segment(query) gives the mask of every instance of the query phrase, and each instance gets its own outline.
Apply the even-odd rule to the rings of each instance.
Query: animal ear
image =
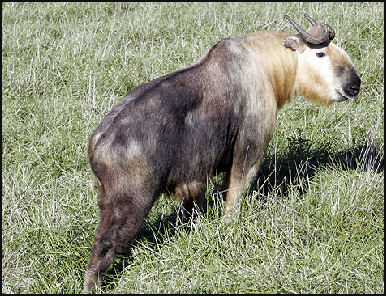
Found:
[[[295,50],[299,53],[303,52],[306,46],[303,40],[297,35],[291,35],[289,36],[288,36],[282,40],[282,45],[293,50]]]

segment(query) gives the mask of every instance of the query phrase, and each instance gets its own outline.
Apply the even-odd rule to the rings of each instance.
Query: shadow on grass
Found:
[[[343,171],[355,170],[372,171],[379,174],[384,168],[384,158],[381,154],[377,152],[373,143],[366,142],[361,145],[352,147],[346,150],[340,151],[334,151],[330,143],[312,149],[312,141],[301,136],[296,138],[288,138],[288,148],[282,155],[267,155],[261,166],[258,174],[254,181],[251,189],[257,191],[259,196],[267,196],[270,192],[275,191],[279,194],[287,196],[289,188],[300,184],[308,179],[311,179],[321,168],[330,167],[338,167]],[[299,186],[300,194],[304,193],[305,187]]]
[[[343,151],[334,151],[329,143],[317,148],[312,148],[312,141],[301,136],[296,138],[288,138],[288,148],[281,154],[275,154],[266,155],[259,172],[254,181],[251,190],[258,192],[258,198],[265,199],[271,192],[276,191],[278,194],[286,196],[289,192],[289,188],[298,185],[302,182],[312,178],[322,168],[332,166],[337,166],[344,171],[360,169],[366,171],[370,170],[379,173],[384,169],[384,158],[381,154],[377,152],[373,143],[366,142],[362,145],[353,147]],[[176,226],[177,213],[173,213],[166,216],[160,214],[152,224],[145,224],[137,235],[134,243],[128,247],[125,253],[119,255],[112,266],[105,272],[102,284],[102,289],[113,289],[117,283],[116,278],[120,276],[125,268],[125,262],[130,262],[132,259],[131,247],[141,241],[146,241],[148,245],[163,244],[165,237],[170,237],[176,234]],[[212,187],[211,192],[212,196],[221,191],[222,185],[222,177],[220,176],[211,181]],[[220,204],[212,198],[208,200],[209,206],[212,211],[209,215],[217,216],[218,209],[213,211],[213,203]],[[307,186],[298,186],[301,195]],[[182,225],[177,228],[183,227],[187,231],[189,231],[189,225]]]

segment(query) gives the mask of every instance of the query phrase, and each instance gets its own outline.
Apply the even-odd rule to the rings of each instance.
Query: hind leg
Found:
[[[106,199],[104,193],[103,189],[101,189],[101,198],[100,202],[101,216],[95,235],[95,241],[93,245],[87,270],[85,276],[83,293],[93,292],[95,285],[99,284],[101,275],[111,264],[115,260],[117,253],[121,252],[135,236],[142,224],[145,217],[150,209],[153,199],[150,195],[146,200],[145,198],[135,199],[130,194],[122,193],[113,194],[111,200]]]
[[[110,227],[111,223],[112,225],[113,212],[112,210],[102,212],[99,224],[95,234],[95,240],[94,244],[92,248],[89,262],[87,270],[85,274],[83,292],[86,293],[94,291],[94,286],[100,284],[100,278],[101,274],[115,259],[117,250],[113,245],[113,241],[102,234],[103,229],[107,232],[107,229],[103,228]]]

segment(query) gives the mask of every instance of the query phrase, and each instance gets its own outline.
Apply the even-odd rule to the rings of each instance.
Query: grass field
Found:
[[[208,181],[208,198],[214,206],[196,222],[175,230],[173,226],[179,204],[167,196],[160,196],[135,241],[106,273],[100,293],[384,293],[384,3],[80,3],[2,3],[2,293],[80,293],[99,215],[98,198],[87,160],[88,137],[107,113],[133,87],[170,72],[189,66],[218,40],[264,29],[295,32],[283,15],[288,14],[303,25],[308,26],[301,13],[306,12],[320,22],[330,24],[336,32],[335,42],[348,52],[362,80],[361,92],[355,100],[327,107],[314,105],[300,96],[279,111],[277,128],[266,155],[254,188],[244,196],[240,215],[232,221],[226,221],[218,214],[217,191],[221,176]]]

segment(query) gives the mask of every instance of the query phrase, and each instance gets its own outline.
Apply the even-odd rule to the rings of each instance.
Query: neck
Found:
[[[266,76],[274,94],[278,108],[280,108],[288,101],[294,97],[297,93],[295,84],[298,70],[298,60],[296,52],[284,47],[281,42],[289,33],[268,31],[264,31],[247,35],[244,38],[248,47],[253,47],[254,50],[259,58],[259,62]]]

